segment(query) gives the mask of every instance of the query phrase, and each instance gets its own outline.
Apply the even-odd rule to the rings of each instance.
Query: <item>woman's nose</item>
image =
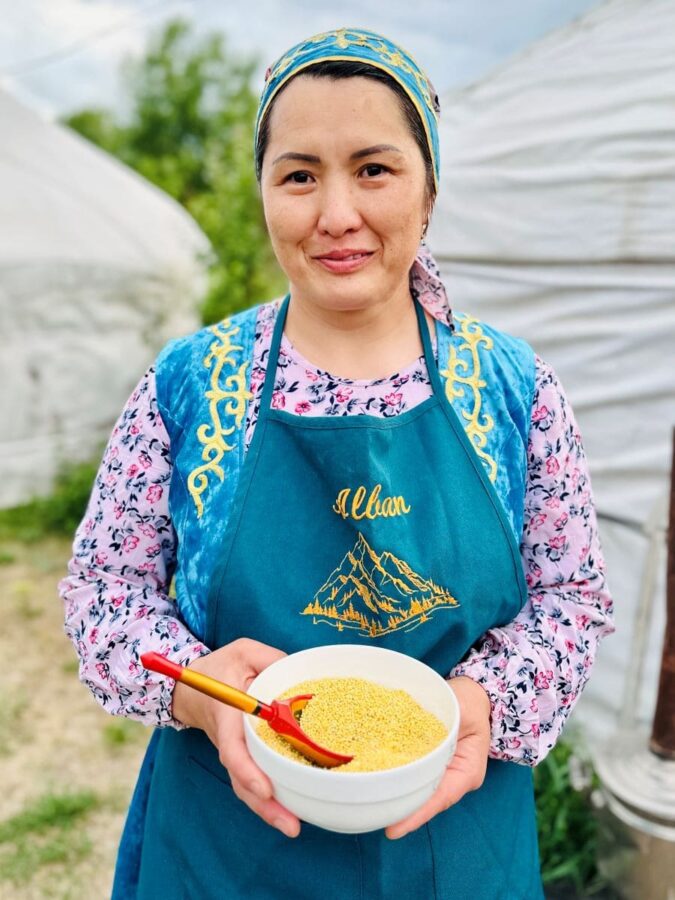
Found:
[[[348,188],[338,183],[331,186],[324,186],[321,192],[319,213],[317,227],[320,232],[334,237],[338,237],[350,231],[356,231],[361,227],[362,218],[354,198]]]

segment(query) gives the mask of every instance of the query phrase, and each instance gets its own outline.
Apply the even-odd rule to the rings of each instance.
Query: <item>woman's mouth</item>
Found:
[[[336,274],[348,274],[361,268],[374,256],[374,251],[358,250],[349,250],[333,251],[312,258],[329,271]]]

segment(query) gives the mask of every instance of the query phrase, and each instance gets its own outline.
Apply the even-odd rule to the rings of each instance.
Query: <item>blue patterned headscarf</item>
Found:
[[[295,75],[314,64],[325,61],[359,61],[373,66],[387,73],[403,88],[417,110],[423,124],[432,160],[436,190],[439,182],[438,98],[429,80],[411,56],[404,49],[382,36],[373,32],[359,29],[342,28],[337,30],[316,35],[299,43],[288,51],[268,69],[257,115],[255,130],[255,142],[256,148],[261,123],[273,99],[281,88]]]

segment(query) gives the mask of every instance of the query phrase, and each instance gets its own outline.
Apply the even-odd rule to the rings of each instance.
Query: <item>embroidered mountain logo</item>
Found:
[[[331,625],[341,631],[345,628],[355,629],[363,635],[375,638],[397,630],[408,631],[429,620],[437,609],[459,607],[458,601],[448,591],[413,571],[409,565],[386,550],[378,556],[360,532],[357,541],[302,613],[313,617],[313,623]]]

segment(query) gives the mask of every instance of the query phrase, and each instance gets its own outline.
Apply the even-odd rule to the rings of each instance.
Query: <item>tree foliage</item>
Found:
[[[215,33],[197,39],[188,23],[175,19],[150,41],[144,58],[125,63],[124,74],[130,109],[124,119],[105,109],[86,109],[68,116],[64,123],[118,158],[180,202],[196,220],[211,242],[214,254],[211,267],[210,289],[202,305],[202,318],[206,324],[282,292],[284,281],[269,247],[254,169],[253,136],[257,99],[250,85],[256,61],[235,59],[228,51],[224,37]]]

